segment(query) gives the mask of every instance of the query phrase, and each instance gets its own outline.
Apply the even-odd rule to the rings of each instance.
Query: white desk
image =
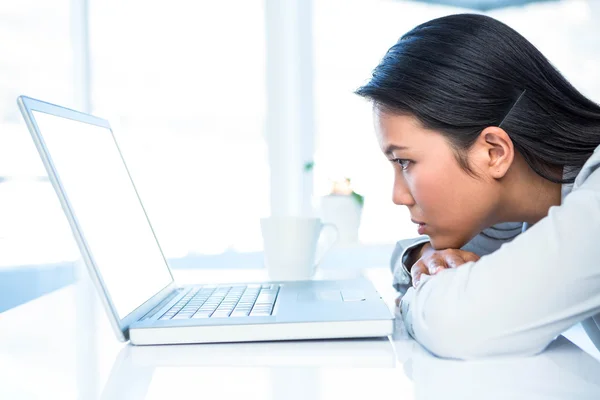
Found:
[[[117,342],[103,312],[99,307],[87,281],[83,281],[6,312],[0,315],[0,399],[169,399],[177,398],[234,399],[374,399],[383,398],[418,399],[600,399],[600,362],[584,352],[563,337],[559,337],[546,352],[536,357],[468,362],[441,360],[430,355],[407,335],[399,322],[393,337],[380,339],[136,347]],[[196,282],[209,276],[211,281],[241,281],[264,277],[260,271],[175,271],[178,281]],[[392,303],[394,294],[389,285],[391,277],[386,269],[374,269],[367,272],[385,298]],[[349,274],[329,271],[320,277]]]

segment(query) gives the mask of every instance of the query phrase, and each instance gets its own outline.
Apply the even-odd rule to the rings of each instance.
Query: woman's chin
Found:
[[[437,234],[430,234],[429,237],[431,246],[436,250],[450,249],[459,249],[465,245],[469,241],[463,239],[456,236],[448,236]]]

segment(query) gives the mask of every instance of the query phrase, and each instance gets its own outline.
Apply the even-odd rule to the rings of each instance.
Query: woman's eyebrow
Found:
[[[405,150],[408,148],[404,146],[393,145],[395,144],[391,144],[387,146],[384,152],[384,154],[388,155],[392,155],[393,152],[397,150]]]

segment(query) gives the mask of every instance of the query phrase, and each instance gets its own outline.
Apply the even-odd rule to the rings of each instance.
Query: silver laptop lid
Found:
[[[25,97],[19,97],[18,103],[69,222],[83,258],[99,291],[120,339],[128,339],[128,326],[146,313],[173,289],[173,278],[129,173],[108,121],[93,116]]]

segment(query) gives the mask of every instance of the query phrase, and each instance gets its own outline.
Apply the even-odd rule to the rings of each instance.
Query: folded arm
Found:
[[[391,258],[391,267],[394,278],[393,285],[400,294],[404,294],[412,285],[410,270],[412,263],[418,259],[418,252],[423,245],[429,242],[429,238],[425,235],[420,237],[402,240],[397,243]],[[521,233],[523,224],[521,223],[502,223],[494,226],[485,230],[468,242],[461,250],[472,252],[480,256],[489,254],[497,250],[505,243],[507,243]]]
[[[418,289],[409,289],[401,302],[401,313],[408,331],[423,345],[435,354],[444,357],[468,359],[496,355],[530,355],[540,352],[557,336],[576,323],[600,312],[600,169],[578,189],[567,196],[562,206],[551,208],[547,217],[509,243],[503,244],[501,248],[475,262],[464,264],[458,268],[445,270],[420,285]]]

